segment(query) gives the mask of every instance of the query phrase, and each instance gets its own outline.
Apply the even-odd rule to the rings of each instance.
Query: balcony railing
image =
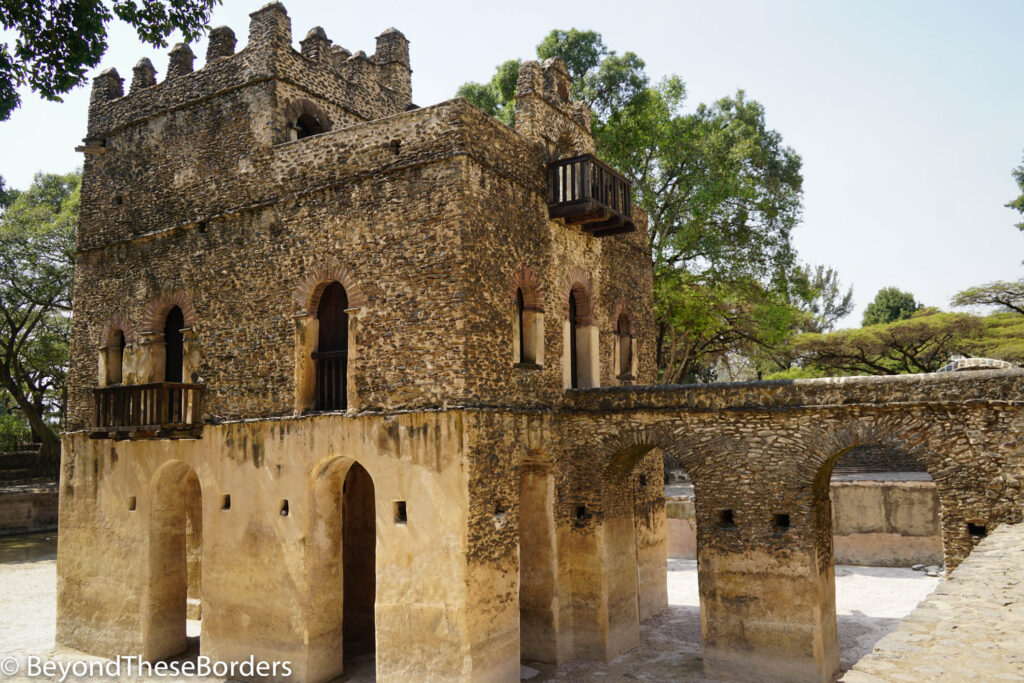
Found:
[[[127,385],[116,385],[94,390],[95,426],[91,436],[96,438],[194,438],[201,434],[201,410],[204,385],[163,382],[158,383]]]
[[[580,224],[582,229],[599,237],[634,231],[636,226],[632,219],[631,184],[619,173],[592,155],[588,154],[548,163],[548,198],[549,218],[563,218],[567,224]]]

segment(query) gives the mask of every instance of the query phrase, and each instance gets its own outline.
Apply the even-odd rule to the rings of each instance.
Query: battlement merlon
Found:
[[[135,79],[130,93],[125,94],[122,80],[116,69],[108,69],[94,79],[90,102],[86,145],[101,145],[104,138],[135,122],[210,99],[247,86],[273,81],[287,83],[307,93],[313,101],[320,99],[351,114],[348,118],[355,122],[372,120],[404,111],[411,105],[411,70],[409,66],[408,41],[401,32],[389,28],[377,38],[376,54],[369,58],[332,45],[322,28],[315,28],[302,43],[301,53],[292,46],[291,22],[282,4],[274,2],[251,14],[248,45],[235,54],[236,34],[228,27],[211,29],[205,65],[193,71],[192,62],[195,57],[187,46],[179,44],[171,50],[165,80],[156,83],[156,71],[151,65]],[[358,55],[359,65],[352,65]]]
[[[549,160],[595,153],[595,145],[591,129],[591,112],[586,102],[574,102],[571,97],[568,70],[562,58],[548,58],[542,64],[535,61],[524,62],[520,67],[515,98],[515,128],[518,133],[531,140],[544,146]]]

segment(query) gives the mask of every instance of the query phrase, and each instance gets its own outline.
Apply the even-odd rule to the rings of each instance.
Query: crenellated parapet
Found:
[[[537,143],[544,144],[550,161],[591,153],[595,150],[591,127],[591,116],[589,108],[585,102],[573,102],[570,92],[570,78],[564,61],[557,57],[546,60],[542,64],[535,61],[524,62],[520,68],[515,99],[515,127],[517,132]]]
[[[312,28],[296,50],[293,46],[291,21],[282,3],[273,2],[252,13],[247,46],[237,52],[235,31],[224,26],[211,29],[204,66],[194,69],[196,56],[188,45],[178,43],[170,50],[164,81],[157,82],[157,70],[148,59],[141,60],[133,70],[131,89],[127,96],[116,70],[107,70],[94,79],[86,147],[100,145],[105,138],[137,122],[208,101],[232,91],[272,82],[283,90],[297,88],[320,107],[333,110],[331,119],[341,122],[354,123],[385,117],[405,110],[411,103],[411,70],[409,66],[408,41],[397,29],[389,28],[377,38],[376,54],[369,56],[333,44],[322,27]],[[274,144],[288,141],[288,123],[274,120],[270,125],[273,130],[251,144]],[[294,98],[293,93],[272,92],[266,106],[271,110],[285,100]]]

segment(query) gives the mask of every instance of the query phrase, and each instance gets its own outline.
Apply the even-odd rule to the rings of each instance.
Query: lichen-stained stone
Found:
[[[961,561],[984,534],[1021,517],[1024,375],[1017,371],[656,388],[653,288],[645,214],[634,209],[635,232],[600,238],[548,215],[548,162],[594,151],[588,109],[569,97],[567,70],[559,59],[522,65],[513,130],[459,99],[419,108],[412,104],[408,40],[394,28],[379,34],[373,56],[340,48],[315,29],[296,51],[286,9],[272,2],[251,15],[248,45],[237,51],[231,29],[215,29],[203,68],[191,69],[191,53],[178,49],[162,83],[143,62],[128,93],[112,68],[95,78],[86,137],[60,498],[58,645],[101,655],[171,656],[184,646],[185,616],[202,615],[201,653],[217,660],[289,660],[296,681],[323,681],[343,673],[346,652],[374,647],[377,680],[518,681],[520,657],[558,663],[577,656],[610,660],[639,642],[639,622],[666,607],[664,458],[686,469],[693,481],[706,674],[712,677],[829,681],[838,666],[828,480],[834,462],[852,449],[870,446],[873,460],[898,452],[935,478],[947,569]],[[568,391],[573,350],[595,389]],[[619,320],[624,316],[634,359],[623,374]],[[579,299],[576,350],[570,349],[569,292]],[[516,331],[530,328],[533,362],[523,362]]]

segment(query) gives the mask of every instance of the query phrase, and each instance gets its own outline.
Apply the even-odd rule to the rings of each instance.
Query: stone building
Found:
[[[230,28],[213,29],[203,69],[186,46],[174,47],[162,82],[147,59],[136,64],[128,93],[113,68],[94,79],[86,139],[69,378],[69,429],[62,446],[57,644],[97,655],[164,659],[186,648],[186,618],[201,618],[200,653],[217,661],[290,661],[295,680],[322,681],[342,673],[346,653],[374,650],[379,680],[519,680],[519,661],[611,658],[638,643],[640,621],[666,607],[663,451],[683,462],[695,484],[705,669],[709,676],[829,680],[838,666],[827,474],[843,451],[874,442],[917,459],[938,481],[947,564],[953,565],[996,523],[1020,518],[1021,447],[1007,435],[1021,432],[1024,376],[1012,371],[914,378],[654,388],[653,287],[644,215],[630,206],[628,181],[595,158],[588,109],[570,100],[568,73],[560,60],[522,64],[513,131],[460,99],[422,108],[412,105],[408,41],[392,28],[377,37],[375,54],[349,53],[316,27],[293,49],[289,16],[276,2],[252,14],[248,44],[239,51]]]

